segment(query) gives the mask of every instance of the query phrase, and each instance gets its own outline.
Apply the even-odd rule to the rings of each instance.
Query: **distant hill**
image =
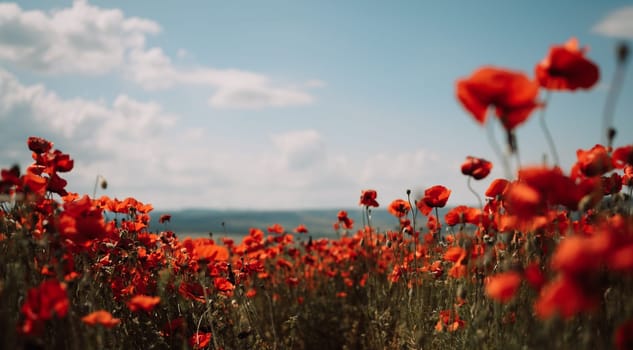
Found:
[[[250,228],[258,228],[266,231],[267,227],[277,224],[282,225],[286,231],[291,232],[300,224],[304,224],[313,237],[331,236],[335,234],[333,225],[337,220],[338,209],[279,210],[225,210],[203,209],[187,209],[175,211],[151,211],[152,220],[150,224],[150,230],[154,231],[171,230],[180,235],[205,236],[212,232],[214,237],[220,237],[224,235],[239,236],[247,234]],[[384,209],[372,209],[372,226],[382,231],[398,228],[398,220]],[[363,223],[362,214],[362,208],[347,209],[348,215],[354,222],[354,229],[361,228]],[[170,222],[165,224],[158,223],[158,219],[163,214],[170,214],[172,217]],[[442,219],[449,208],[443,208],[439,213]],[[426,220],[422,215],[418,216],[424,224]]]

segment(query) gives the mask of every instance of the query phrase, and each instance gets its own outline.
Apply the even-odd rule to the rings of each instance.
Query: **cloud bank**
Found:
[[[100,76],[114,72],[148,91],[168,89],[180,86],[205,86],[210,88],[209,105],[214,108],[239,109],[256,109],[307,105],[313,103],[314,97],[304,89],[315,87],[314,79],[302,84],[302,88],[279,84],[266,75],[233,68],[224,69],[202,66],[176,66],[160,47],[146,47],[147,36],[160,34],[161,28],[157,22],[145,18],[127,17],[120,9],[102,9],[83,0],[76,0],[71,7],[47,12],[35,10],[27,12],[14,3],[0,4],[0,60],[40,74],[57,75],[66,74]],[[186,51],[179,50],[177,57],[185,55]]]
[[[618,38],[633,39],[633,6],[629,6],[618,9],[612,12],[593,27],[593,32],[606,36]]]

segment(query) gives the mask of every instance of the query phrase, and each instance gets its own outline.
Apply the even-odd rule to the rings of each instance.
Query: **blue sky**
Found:
[[[551,45],[562,44],[572,36],[590,48],[587,56],[601,67],[600,83],[590,91],[553,94],[546,116],[565,170],[572,166],[577,148],[587,149],[599,142],[603,105],[614,70],[614,45],[621,39],[633,39],[633,7],[628,1],[489,1],[471,2],[449,1],[252,1],[22,1],[0,4],[0,135],[3,141],[0,166],[7,167],[16,162],[27,167],[29,156],[24,143],[29,134],[46,137],[75,158],[75,169],[68,177],[70,191],[90,194],[97,174],[109,180],[108,196],[123,198],[130,195],[164,209],[194,207],[271,209],[284,208],[355,207],[362,189],[374,188],[383,207],[410,188],[418,195],[424,188],[440,183],[454,190],[448,205],[475,203],[458,168],[467,155],[486,158],[495,164],[492,176],[473,185],[482,193],[493,178],[503,176],[500,162],[489,144],[487,130],[476,124],[455,99],[455,82],[484,64],[519,70],[532,76],[535,64],[545,57]],[[539,163],[548,149],[535,115],[517,131],[523,165]],[[630,112],[633,108],[633,85],[628,74],[616,112],[617,146],[631,142]]]

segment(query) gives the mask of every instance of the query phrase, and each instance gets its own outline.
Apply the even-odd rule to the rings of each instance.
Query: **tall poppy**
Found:
[[[488,176],[491,171],[493,164],[485,159],[467,156],[465,162],[461,166],[461,170],[462,174],[473,177],[476,180],[480,180]]]
[[[362,191],[359,204],[368,207],[378,207],[379,205],[377,201],[376,200],[377,196],[377,192],[374,190],[369,189],[371,190],[366,190]]]
[[[445,206],[448,200],[451,193],[451,190],[443,186],[439,185],[435,185],[425,190],[424,198],[422,199],[427,206],[434,208],[441,208]]]
[[[591,177],[601,175],[613,169],[613,163],[607,148],[599,144],[597,144],[589,150],[577,149],[577,164],[581,172],[586,176]]]
[[[508,180],[499,178],[492,181],[485,193],[485,196],[488,197],[494,198],[500,195],[503,195],[507,189],[510,183]]]
[[[388,212],[395,216],[399,218],[406,216],[411,208],[408,202],[402,199],[397,199],[393,201],[392,201],[388,207]]]
[[[579,88],[586,89],[590,88],[596,84],[599,79],[599,69],[597,65],[585,57],[587,47],[579,48],[578,40],[575,38],[571,38],[563,45],[552,46],[547,56],[535,66],[535,74],[541,87],[551,90],[562,90],[573,91]]]
[[[481,124],[485,123],[489,106],[494,107],[497,116],[501,121],[505,129],[510,131],[520,124],[526,121],[532,111],[540,105],[536,102],[538,91],[538,85],[523,73],[489,66],[476,70],[469,78],[457,80],[457,97],[466,109],[472,114],[476,121]]]

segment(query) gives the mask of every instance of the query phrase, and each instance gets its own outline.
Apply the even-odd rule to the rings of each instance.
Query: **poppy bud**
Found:
[[[624,64],[628,58],[629,53],[629,49],[627,44],[626,42],[622,42],[620,43],[619,43],[616,49],[618,63],[620,64]]]

